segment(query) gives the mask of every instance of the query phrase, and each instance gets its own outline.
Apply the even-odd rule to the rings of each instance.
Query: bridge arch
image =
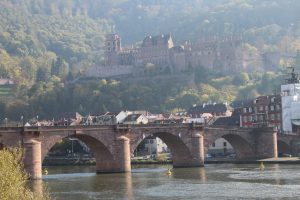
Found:
[[[211,145],[219,138],[223,138],[229,142],[233,148],[235,152],[236,156],[236,159],[248,159],[255,158],[255,153],[253,148],[251,144],[242,136],[237,134],[229,133],[225,133],[221,134],[218,134],[214,136],[209,136],[211,135],[207,134],[208,137],[206,145],[206,153],[208,149],[210,145]]]
[[[133,155],[134,151],[143,140],[150,136],[157,137],[159,138],[166,144],[172,155],[173,165],[175,167],[187,167],[193,158],[193,157],[190,150],[179,135],[174,134],[167,132],[152,132],[154,133],[142,134],[140,135],[138,139],[134,140],[136,141],[131,144],[131,154]]]
[[[54,145],[58,142],[65,138],[75,138],[83,142],[91,151],[96,161],[96,168],[97,172],[106,172],[107,170],[111,170],[111,166],[114,160],[114,156],[113,155],[107,146],[103,145],[105,144],[97,138],[90,135],[84,134],[77,134],[75,135],[63,135],[59,136],[47,137],[47,141],[44,141],[45,144],[44,147],[42,145],[42,162],[45,158],[45,157],[49,152]]]

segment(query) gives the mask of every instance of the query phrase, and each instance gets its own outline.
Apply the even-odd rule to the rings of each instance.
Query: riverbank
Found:
[[[205,164],[221,164],[225,163],[238,164],[259,164],[262,162],[266,164],[300,164],[300,160],[299,157],[282,157],[278,158],[273,158],[257,160],[238,160],[228,159],[218,160],[210,159],[205,161]],[[43,165],[46,166],[61,166],[76,165],[80,166],[81,165],[95,165],[96,163],[95,159],[91,158],[48,158],[44,160]],[[132,160],[131,163],[132,165],[147,164],[172,164],[172,160],[158,160],[149,159],[145,160]]]
[[[205,164],[220,164],[224,163],[241,164],[259,164],[262,162],[266,164],[300,164],[300,160],[299,157],[281,157],[277,158],[272,158],[256,160],[216,160],[210,159],[212,160],[207,160],[206,159]]]

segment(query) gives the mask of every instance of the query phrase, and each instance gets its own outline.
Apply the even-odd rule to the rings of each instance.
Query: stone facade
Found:
[[[280,95],[269,95],[267,96],[260,96],[255,99],[254,100],[249,102],[248,104],[243,106],[241,116],[240,123],[241,121],[240,126],[245,128],[260,127],[277,127],[279,131],[280,130],[282,125],[281,120],[281,115],[282,111],[281,104],[281,99]]]
[[[116,34],[109,34],[106,36],[105,47],[105,62],[104,66],[92,67],[87,71],[87,75],[90,76],[107,77],[112,76],[147,73],[147,72],[151,67],[160,72],[180,72],[201,66],[201,67],[226,74],[234,72],[249,71],[253,71],[253,66],[247,64],[251,63],[244,60],[244,53],[241,40],[235,38],[217,39],[212,39],[200,41],[193,43],[187,41],[180,45],[175,46],[171,34],[165,34],[154,36],[146,36],[139,47],[123,48],[121,44],[121,38]]]
[[[189,124],[173,124],[163,125],[145,124],[143,125],[116,125],[106,126],[102,125],[94,126],[60,126],[38,127],[28,127],[0,128],[0,143],[5,147],[17,147],[21,144],[25,151],[24,165],[27,172],[29,172],[32,178],[41,178],[41,165],[45,157],[53,145],[64,138],[69,137],[76,138],[86,144],[92,151],[96,161],[96,169],[98,173],[127,172],[131,171],[130,160],[135,150],[144,139],[150,136],[159,138],[166,143],[172,154],[173,164],[174,167],[198,167],[204,165],[204,155],[211,144],[219,138],[224,138],[229,142],[235,150],[237,159],[258,158],[264,158],[277,157],[277,134],[275,130],[269,128],[253,129],[245,129],[226,127],[221,128],[205,127],[201,125]],[[294,138],[285,138],[286,142]]]

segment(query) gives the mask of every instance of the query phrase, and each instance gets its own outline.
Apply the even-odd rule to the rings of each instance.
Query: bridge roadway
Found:
[[[26,170],[30,175],[32,179],[38,179],[42,177],[42,163],[49,150],[59,141],[66,137],[72,137],[77,138],[86,144],[91,150],[96,160],[96,169],[98,173],[125,172],[131,171],[131,157],[134,151],[142,140],[149,136],[159,137],[162,141],[166,143],[172,154],[174,167],[199,167],[204,166],[205,153],[209,146],[217,139],[223,137],[232,145],[235,150],[237,159],[256,159],[277,157],[277,132],[271,128],[249,129],[234,127],[206,127],[200,124],[141,124],[137,125],[99,125],[57,126],[23,127],[0,127],[0,147],[21,147],[25,149],[24,162],[24,166]],[[283,138],[282,144],[288,144],[293,138]]]

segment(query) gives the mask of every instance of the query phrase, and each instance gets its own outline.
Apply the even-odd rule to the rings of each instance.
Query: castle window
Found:
[[[223,146],[226,147],[227,145],[226,141],[225,143],[224,141]]]

